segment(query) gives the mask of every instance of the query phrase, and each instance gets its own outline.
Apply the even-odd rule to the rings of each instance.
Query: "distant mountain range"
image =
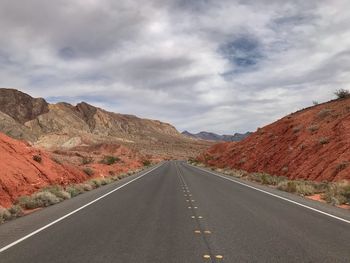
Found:
[[[92,145],[102,143],[114,143],[121,144],[130,148],[138,150],[143,153],[157,156],[183,158],[194,155],[210,146],[210,143],[201,141],[193,141],[182,135],[170,124],[154,120],[144,119],[131,115],[109,112],[105,110],[83,102],[73,105],[63,102],[54,104],[50,104],[42,98],[34,98],[29,95],[14,89],[10,89],[0,88],[0,131],[13,138],[27,141],[32,145],[52,150],[59,149],[67,149],[84,145]]]
[[[204,131],[194,134],[187,131],[183,131],[182,134],[188,137],[205,140],[213,141],[217,141],[234,142],[240,141],[244,139],[250,135],[251,133],[252,132],[248,132],[243,134],[239,133],[235,133],[234,135],[220,135],[215,133],[207,132]]]

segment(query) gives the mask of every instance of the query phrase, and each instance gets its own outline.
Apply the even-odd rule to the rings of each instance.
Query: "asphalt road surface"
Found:
[[[350,222],[348,213],[283,193],[251,184],[243,185],[215,175],[179,161],[170,161],[144,175],[142,173],[124,181],[88,193],[0,226],[0,263],[39,262],[61,263],[66,262],[117,262],[156,263],[241,262],[350,262]],[[81,207],[88,202],[92,203],[82,209]],[[101,199],[95,200],[105,194]],[[65,215],[73,211],[71,215]]]

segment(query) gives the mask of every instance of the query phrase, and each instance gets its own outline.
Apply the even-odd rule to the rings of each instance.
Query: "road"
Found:
[[[78,211],[9,247],[0,253],[0,263],[37,262],[61,263],[66,262],[114,262],[159,263],[234,262],[350,262],[350,227],[349,223],[287,201],[246,186],[219,177],[179,161],[170,161],[140,177],[136,176],[123,187],[123,181],[99,191],[109,192],[113,189],[118,189]],[[81,207],[87,197],[91,201],[98,197],[89,191],[90,197],[81,196],[0,226],[0,248],[19,239],[21,235],[32,233],[37,228],[53,221],[54,216],[63,216],[70,209]],[[328,211],[333,209],[325,206]],[[280,194],[275,190],[274,194]]]

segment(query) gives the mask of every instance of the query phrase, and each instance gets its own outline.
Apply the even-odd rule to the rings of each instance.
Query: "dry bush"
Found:
[[[60,199],[50,192],[46,191],[41,191],[29,196],[22,196],[18,198],[17,203],[17,204],[26,209],[34,209],[40,207],[46,207],[57,203],[60,202]]]
[[[142,162],[145,167],[146,165],[146,167],[151,165],[152,164],[150,160],[143,160],[143,162]]]
[[[340,205],[348,203],[350,203],[350,182],[349,182],[343,181],[345,182],[330,183],[327,188],[324,194],[323,195],[324,200],[333,205]]]
[[[42,161],[42,157],[39,155],[35,155],[31,158],[33,158],[33,160],[39,163],[43,162]]]
[[[251,173],[247,175],[247,179],[266,185],[277,185],[281,182],[285,180],[286,180],[286,178],[282,176],[275,176],[265,173]]]
[[[350,162],[348,161],[344,161],[338,164],[337,165],[335,169],[335,173],[337,174],[342,171],[344,170],[349,166]]]
[[[342,99],[349,98],[350,96],[350,91],[345,89],[341,89],[337,90],[333,93],[336,95],[338,99]]]
[[[318,130],[319,128],[319,126],[315,124],[314,125],[310,125],[307,129],[311,132],[314,132]]]
[[[301,125],[299,125],[292,128],[293,133],[297,133],[302,130],[303,126]]]
[[[41,191],[32,195],[32,196],[38,205],[38,207],[46,207],[60,202],[60,199],[50,192],[46,191]]]
[[[323,109],[317,114],[317,116],[318,118],[323,119],[330,115],[332,111],[331,109],[325,109],[327,108]]]
[[[86,156],[82,157],[82,160],[81,161],[83,165],[89,164],[93,162],[93,159],[91,157],[87,157]]]
[[[121,159],[118,157],[112,156],[106,155],[108,156],[104,156],[104,157],[101,161],[101,163],[108,165],[110,165],[115,164],[115,163],[120,161]]]
[[[87,167],[83,169],[83,171],[86,175],[91,176],[93,176],[95,174],[94,170],[88,167]]]
[[[79,184],[77,185],[71,185],[67,186],[65,190],[69,193],[71,197],[74,197],[84,192],[84,190],[82,186],[81,188]]]
[[[303,182],[298,181],[296,185],[296,191],[297,193],[302,195],[307,196],[315,194],[316,190],[313,184],[308,182]]]
[[[37,201],[31,196],[24,195],[24,196],[19,197],[16,202],[18,205],[25,209],[34,209],[39,207],[39,205]]]
[[[19,217],[24,215],[24,213],[22,209],[19,205],[15,205],[11,206],[8,210],[11,214],[13,218]]]
[[[2,223],[6,221],[11,219],[12,218],[11,214],[7,209],[0,206],[0,223]]]
[[[293,181],[285,180],[287,181],[283,181],[279,183],[278,182],[277,189],[288,192],[293,193],[295,193],[297,188],[296,187],[296,183]]]
[[[321,137],[319,140],[319,143],[322,145],[328,144],[330,142],[329,138],[325,137]]]
[[[70,193],[64,190],[63,187],[62,187],[58,185],[52,185],[54,186],[49,186],[43,189],[43,191],[45,191],[49,192],[53,194],[61,200],[63,200],[70,199],[71,197]]]

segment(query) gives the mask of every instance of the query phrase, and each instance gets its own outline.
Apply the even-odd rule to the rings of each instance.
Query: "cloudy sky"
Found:
[[[194,132],[205,130],[220,133],[244,132],[269,123],[289,113],[312,104],[313,100],[322,102],[333,98],[334,89],[350,87],[350,1],[344,0],[161,0],[54,0],[0,0],[0,86],[17,88],[34,96],[44,97],[51,102],[64,101],[75,103],[83,100],[112,111],[134,114],[143,117],[158,119],[172,123],[181,131],[185,129]]]

